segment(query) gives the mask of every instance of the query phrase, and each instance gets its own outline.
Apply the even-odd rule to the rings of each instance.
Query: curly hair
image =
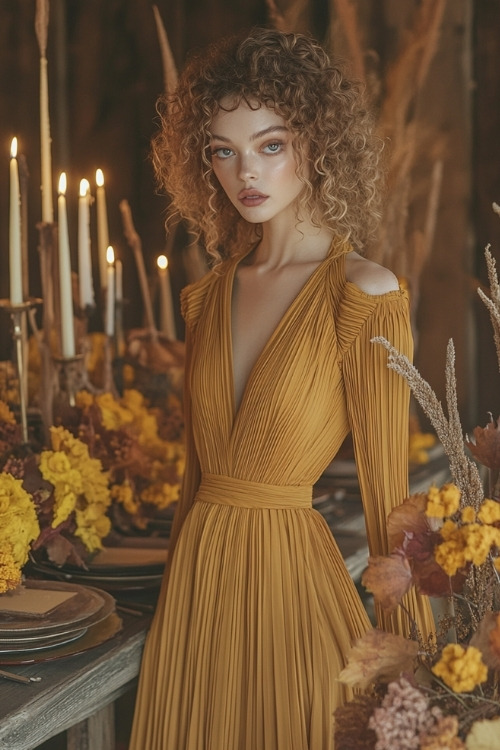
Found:
[[[298,157],[298,174],[304,183],[300,209],[308,214],[315,225],[331,228],[334,234],[361,252],[374,232],[380,216],[380,160],[382,141],[374,135],[372,118],[365,106],[359,85],[346,77],[339,64],[331,60],[319,44],[305,35],[280,32],[274,29],[256,28],[249,35],[222,40],[190,59],[181,74],[175,93],[157,100],[161,127],[152,142],[152,158],[158,182],[171,197],[171,207],[187,220],[195,232],[203,237],[207,251],[215,263],[242,252],[260,235],[260,227],[246,222],[230,202],[213,174],[209,146],[211,121],[219,110],[223,99],[235,108],[243,101],[250,106],[268,106],[282,117],[293,135],[293,146]],[[308,170],[302,170],[300,165],[308,163]]]

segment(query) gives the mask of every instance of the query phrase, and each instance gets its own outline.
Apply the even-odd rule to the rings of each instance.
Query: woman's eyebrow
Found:
[[[278,125],[273,125],[251,135],[249,140],[253,141],[258,139],[273,132],[288,132],[288,128],[284,126]],[[224,142],[230,142],[230,138],[213,133],[210,136],[212,140],[216,140]]]

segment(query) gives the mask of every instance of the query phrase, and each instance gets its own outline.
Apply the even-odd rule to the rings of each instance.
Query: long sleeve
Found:
[[[193,434],[191,416],[190,376],[192,356],[193,336],[190,328],[186,325],[184,389],[183,401],[185,445],[186,456],[185,461],[185,468],[180,495],[174,517],[169,543],[168,559],[163,584],[167,584],[172,557],[182,525],[191,507],[200,482],[200,469]]]
[[[342,364],[349,420],[352,432],[356,463],[364,510],[370,555],[384,555],[389,553],[386,519],[391,510],[408,496],[409,389],[405,380],[387,367],[387,353],[383,347],[370,341],[374,336],[385,336],[399,351],[412,359],[413,349],[407,298],[403,292],[392,292],[385,295],[373,297],[351,287],[351,302],[357,302],[357,314],[364,319],[343,357]],[[428,600],[411,591],[404,603],[416,621],[424,637],[435,628]],[[393,632],[409,633],[408,619],[400,609],[389,615],[377,608],[378,625]],[[355,311],[352,320],[357,321]]]

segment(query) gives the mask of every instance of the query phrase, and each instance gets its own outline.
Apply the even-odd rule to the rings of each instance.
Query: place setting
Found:
[[[116,611],[116,603],[114,597],[106,591],[78,583],[30,579],[26,579],[19,587],[0,598],[0,666],[29,664],[53,660],[82,653],[103,643],[118,633],[122,627],[122,621]],[[0,672],[0,676],[13,679],[7,675]]]

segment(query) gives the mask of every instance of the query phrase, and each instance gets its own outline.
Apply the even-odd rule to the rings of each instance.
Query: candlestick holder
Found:
[[[118,394],[113,374],[114,337],[107,334],[104,349],[103,385],[103,391],[111,393],[116,398]]]
[[[53,401],[53,411],[54,423],[59,423],[67,427],[71,425],[73,421],[72,417],[75,413],[76,401],[76,394],[85,388],[84,357],[81,353],[70,357],[53,357],[57,373],[57,381],[56,390]]]
[[[123,311],[127,300],[120,299],[115,302],[115,326],[114,349],[114,358],[112,364],[112,370],[114,382],[119,395],[123,395],[124,380],[123,375],[123,370],[125,358],[126,344],[123,323]]]
[[[21,303],[14,304],[8,299],[4,299],[0,300],[0,308],[4,310],[11,316],[12,326],[12,335],[15,346],[16,366],[18,382],[19,396],[20,417],[22,432],[22,440],[24,444],[28,444],[28,430],[27,407],[28,396],[26,382],[27,374],[26,347],[27,315],[31,309],[43,301],[40,299],[32,298]]]

